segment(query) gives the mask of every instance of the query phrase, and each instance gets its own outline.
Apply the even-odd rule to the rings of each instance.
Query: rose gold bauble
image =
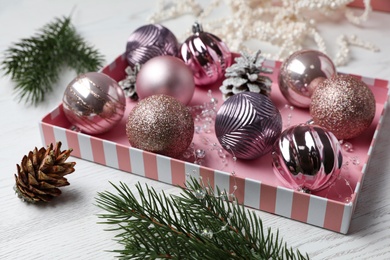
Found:
[[[139,97],[141,99],[157,94],[165,94],[174,97],[185,105],[189,103],[192,98],[194,92],[195,86],[192,71],[187,67],[183,61],[178,58],[170,56],[159,56],[149,60],[142,66],[140,71],[137,76],[136,86],[136,90]]]
[[[94,72],[84,74],[80,75],[70,82],[64,93],[63,100],[63,108],[65,115],[71,123],[83,132],[90,134],[99,134],[108,131],[112,128],[122,119],[126,104],[125,95],[122,89],[115,80],[102,73]]]
[[[322,126],[331,131],[339,139],[347,139],[359,136],[365,130],[370,126],[375,116],[376,104],[375,98],[372,92],[364,82],[352,76],[346,75],[340,75],[326,80],[317,86],[312,96],[312,101],[310,107],[310,113],[315,124]]]
[[[189,109],[180,102],[174,98],[166,95],[154,95],[140,101],[132,110],[129,115],[126,126],[126,131],[129,142],[133,147],[152,152],[176,158],[183,154],[192,141],[194,133],[194,122]]]
[[[298,51],[289,56],[283,63],[280,69],[279,75],[278,77],[279,87],[283,95],[287,100],[291,104],[298,107],[307,108],[310,106],[310,98],[316,86],[324,80],[333,76],[336,75],[336,69],[331,59],[321,52],[314,50],[301,50],[303,51]]]

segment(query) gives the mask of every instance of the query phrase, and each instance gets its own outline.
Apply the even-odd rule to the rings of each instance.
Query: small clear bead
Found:
[[[342,147],[344,151],[349,152],[353,152],[354,150],[353,145],[349,142],[343,142]]]
[[[200,190],[196,190],[194,194],[197,199],[204,199],[206,195],[206,192],[204,190],[198,189]]]
[[[202,230],[201,233],[202,236],[207,238],[210,239],[213,237],[213,233],[210,229],[206,228]]]
[[[183,157],[187,159],[191,158],[193,155],[193,153],[188,150],[187,150],[183,153]]]
[[[358,156],[355,156],[350,158],[353,165],[358,166],[356,165],[360,165],[360,160]]]
[[[201,159],[205,158],[206,154],[205,150],[201,149],[196,149],[195,154],[197,158]]]
[[[218,155],[221,159],[225,159],[226,157],[226,155],[222,149],[218,149]]]

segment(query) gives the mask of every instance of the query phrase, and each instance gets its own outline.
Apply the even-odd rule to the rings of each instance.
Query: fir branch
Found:
[[[95,71],[102,66],[103,60],[102,56],[92,47],[88,45],[76,31],[71,22],[70,16],[62,18],[57,18],[40,29],[36,34],[29,38],[24,38],[5,51],[1,67],[4,71],[16,84],[14,88],[19,99],[35,105],[44,100],[46,93],[52,91],[52,86],[58,79],[61,68],[65,65],[75,69],[77,73],[91,71]]]
[[[117,194],[106,191],[98,193],[97,206],[106,211],[106,213],[99,214],[99,218],[106,219],[102,223],[112,226],[111,230],[117,230],[116,239],[125,247],[120,250],[114,250],[122,259],[164,259],[300,259],[305,259],[309,257],[288,247],[279,236],[278,232],[272,233],[270,229],[264,230],[261,220],[254,213],[235,203],[228,202],[230,196],[218,190],[214,193],[210,185],[206,187],[199,181],[191,179],[186,190],[182,188],[181,196],[168,196],[163,192],[159,194],[152,188],[147,186],[144,190],[139,183],[135,186],[139,195],[138,201],[127,185],[123,183],[117,186],[111,183],[116,190]]]

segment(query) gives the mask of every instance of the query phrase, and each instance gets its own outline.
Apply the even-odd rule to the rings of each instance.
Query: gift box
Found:
[[[385,110],[388,93],[388,81],[363,77],[355,75],[364,81],[374,93],[376,100],[376,113],[373,123],[362,135],[349,141],[353,144],[354,151],[346,156],[344,160],[350,160],[350,164],[342,169],[341,176],[330,188],[316,193],[310,194],[297,191],[284,187],[273,171],[270,154],[254,160],[228,160],[226,164],[216,152],[211,150],[209,146],[219,142],[213,133],[195,133],[193,143],[207,152],[203,166],[196,164],[189,160],[171,158],[134,148],[129,145],[125,132],[125,126],[128,113],[137,103],[128,99],[125,115],[121,122],[113,129],[106,133],[98,135],[91,135],[75,131],[71,124],[64,115],[62,104],[43,117],[40,123],[41,134],[44,145],[59,141],[63,143],[64,149],[73,148],[72,156],[77,157],[124,171],[170,184],[183,186],[189,177],[202,178],[204,182],[208,182],[214,187],[218,187],[234,194],[238,202],[250,207],[341,233],[347,233],[370,158]],[[277,83],[277,76],[281,63],[267,59],[263,65],[273,69],[273,74],[269,76],[273,81],[271,99],[281,112],[284,124],[288,123],[292,125],[308,121],[310,117],[308,109],[297,109],[291,110],[279,90]],[[124,53],[101,71],[118,81],[124,79],[127,63]],[[190,106],[202,104],[208,99],[209,88],[196,87]],[[219,88],[221,81],[210,89],[221,106],[222,98]],[[205,144],[205,139],[210,141]]]
[[[386,0],[371,0],[371,3],[370,3],[373,10],[377,11],[390,12],[390,1]],[[347,6],[360,8],[365,8],[364,1],[362,0],[356,0],[349,4]]]

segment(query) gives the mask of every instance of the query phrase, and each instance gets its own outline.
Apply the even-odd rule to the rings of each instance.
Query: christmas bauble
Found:
[[[180,52],[181,56],[184,61],[191,69],[194,75],[195,84],[200,86],[212,84],[224,76],[225,69],[231,65],[231,54],[227,46],[216,36],[210,33],[204,32],[200,24],[196,23],[192,27],[193,35],[186,39],[184,43],[181,45]]]
[[[126,104],[124,92],[117,82],[105,74],[96,72],[90,72],[78,76],[68,84],[63,97],[63,109],[65,114],[69,121],[77,127],[83,132],[90,134],[98,134],[106,132],[116,125],[122,118],[124,113]]]
[[[189,109],[180,102],[174,98],[166,95],[154,95],[140,101],[131,111],[128,117],[126,127],[126,131],[129,142],[133,147],[152,152],[172,157],[178,158],[188,147],[191,144],[194,133],[194,122]]]
[[[322,126],[329,130],[339,139],[348,139],[359,136],[365,130],[370,126],[375,116],[376,104],[375,98],[372,92],[366,84],[361,80],[349,75],[340,75],[326,80],[317,86],[312,96],[312,101],[310,107],[310,113],[315,124]]]
[[[179,44],[176,37],[170,30],[163,26],[158,24],[151,24],[140,27],[131,34],[127,41],[126,52],[126,58],[129,64],[132,68],[136,63],[143,64],[153,57],[167,55],[174,56],[178,56],[179,52]]]
[[[193,95],[195,88],[192,71],[185,65],[183,61],[178,58],[170,56],[160,56],[151,59],[142,66],[137,76],[136,85],[136,90],[139,97],[141,99],[157,94],[165,94],[173,97],[180,101],[185,105],[189,103]]]
[[[303,51],[298,51],[289,56],[282,64],[278,77],[279,87],[284,97],[293,105],[298,107],[307,108],[310,106],[311,96],[316,86],[324,80],[333,76],[336,75],[336,69],[331,59],[321,52],[314,50],[301,50]]]
[[[248,92],[244,92],[232,96],[223,103],[218,111],[215,121],[215,132],[219,142],[228,152],[232,153],[235,157],[243,159],[255,159],[269,152],[272,148],[272,146],[281,133],[282,127],[282,120],[279,111],[268,97],[258,93]]]
[[[273,158],[273,165],[275,174],[279,177],[285,185],[293,189],[311,192],[321,190],[328,187],[336,180],[340,172],[342,164],[342,156],[340,144],[335,136],[329,131],[319,126],[313,125],[306,125],[302,124],[288,128],[282,132],[279,139],[275,142],[272,154]]]

